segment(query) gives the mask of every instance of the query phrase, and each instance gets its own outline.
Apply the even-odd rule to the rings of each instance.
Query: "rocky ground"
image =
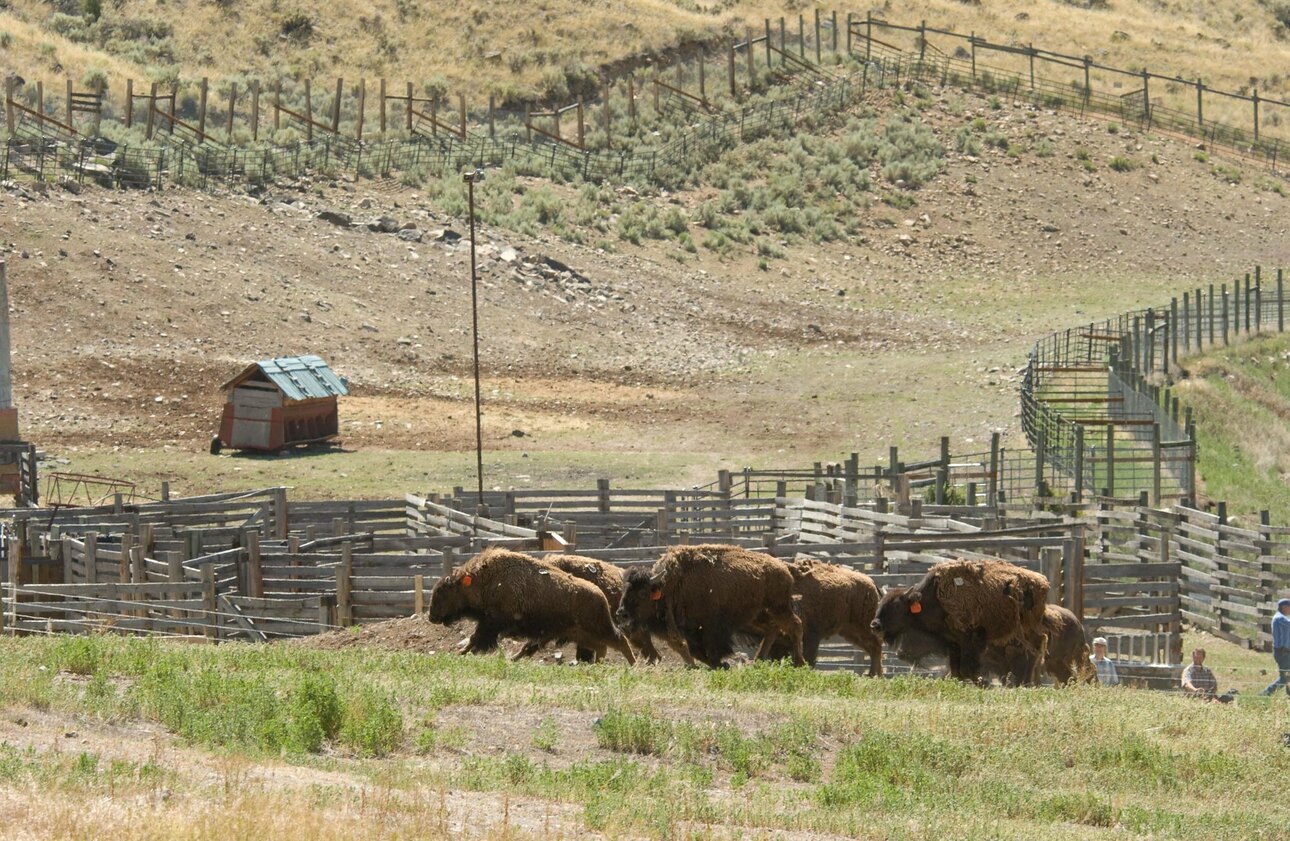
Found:
[[[1190,144],[1020,105],[949,92],[924,113],[945,141],[949,163],[906,210],[874,203],[854,241],[791,245],[763,271],[751,250],[723,260],[706,251],[677,263],[675,242],[617,243],[614,251],[484,227],[478,237],[486,449],[690,454],[782,464],[855,450],[879,458],[891,441],[929,448],[942,433],[967,449],[996,429],[1014,433],[1016,371],[1042,332],[1168,297],[1290,256],[1283,189],[1265,171],[1202,155]],[[115,192],[6,183],[0,192],[1,252],[8,261],[16,395],[25,436],[56,458],[103,451],[123,454],[117,471],[129,472],[132,452],[203,452],[219,421],[222,384],[252,359],[318,352],[351,381],[354,396],[341,403],[345,445],[359,450],[458,452],[472,447],[469,247],[464,220],[448,217],[420,192],[387,182],[341,180],[277,186],[261,192]],[[1014,147],[955,152],[955,132],[977,118]],[[650,201],[692,208],[706,190],[650,197]],[[1110,168],[1117,156],[1133,164],[1127,172]]]

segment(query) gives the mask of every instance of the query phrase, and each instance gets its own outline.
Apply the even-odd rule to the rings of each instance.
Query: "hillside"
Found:
[[[1290,337],[1274,333],[1184,361],[1186,376],[1179,384],[1178,393],[1196,413],[1201,462],[1200,466],[1207,495],[1216,500],[1227,500],[1232,513],[1269,510],[1274,522],[1283,521],[1290,513],[1290,407]]]
[[[106,73],[118,95],[125,80],[252,76],[300,78],[339,75],[443,82],[448,89],[477,97],[493,91],[505,97],[543,94],[617,64],[709,41],[780,16],[813,15],[815,6],[806,2],[629,0],[590,4],[576,0],[545,0],[537,4],[470,1],[444,5],[421,0],[385,0],[316,4],[276,0],[179,0],[160,4],[149,0],[6,0],[0,7],[0,70],[16,70],[27,79],[44,78],[52,91],[64,74],[79,80],[89,72]],[[883,4],[879,14],[895,22],[977,33],[1000,43],[1036,45],[1071,55],[1088,55],[1107,65],[1203,79],[1212,87],[1259,91],[1274,98],[1290,91],[1290,75],[1268,70],[1285,66],[1290,55],[1286,26],[1290,21],[1290,7],[1280,0],[1240,3],[1225,0],[1164,4],[1148,0],[1078,3],[1043,0],[1020,11],[1008,4],[896,0]],[[864,18],[866,7],[839,10]]]
[[[1206,159],[1186,144],[982,96],[925,93],[860,109],[845,119],[742,147],[681,192],[564,186],[494,171],[481,189],[481,324],[489,484],[581,483],[604,474],[629,484],[710,482],[716,467],[799,463],[858,451],[865,461],[884,459],[891,443],[928,453],[944,433],[958,453],[981,445],[996,428],[1015,436],[1016,370],[1041,333],[1166,298],[1180,288],[1287,261],[1284,188],[1260,172]],[[417,189],[384,182],[318,180],[255,193],[45,191],[13,184],[0,198],[9,244],[17,395],[25,434],[72,469],[130,478],[150,488],[169,478],[184,492],[286,481],[308,495],[385,495],[462,483],[470,476],[468,250],[453,237],[465,230],[459,182],[434,180]],[[213,458],[204,454],[219,415],[219,384],[251,359],[303,351],[323,353],[355,386],[341,413],[346,452],[319,459]],[[349,213],[362,224],[384,215],[419,228],[420,243],[316,218],[324,210]],[[865,166],[835,169],[829,157],[854,142]],[[912,171],[926,181],[919,190],[892,183]]]

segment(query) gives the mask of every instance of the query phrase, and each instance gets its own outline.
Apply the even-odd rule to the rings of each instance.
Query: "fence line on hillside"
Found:
[[[114,186],[210,185],[224,183],[260,183],[318,172],[384,176],[416,170],[439,174],[515,160],[549,173],[559,172],[593,181],[672,180],[729,147],[777,126],[796,125],[804,116],[837,112],[868,91],[917,81],[998,93],[1083,115],[1097,112],[1142,128],[1187,136],[1277,170],[1284,156],[1281,128],[1290,116],[1290,104],[1253,93],[1222,91],[1191,80],[1111,67],[1092,60],[1034,47],[995,43],[974,35],[853,15],[815,13],[813,29],[800,14],[796,34],[779,18],[778,36],[769,18],[761,32],[677,58],[670,66],[599,83],[596,96],[539,112],[532,103],[505,111],[490,98],[487,111],[470,114],[464,97],[439,92],[419,97],[416,86],[379,86],[380,141],[364,140],[368,103],[366,79],[348,87],[338,78],[329,108],[314,110],[311,80],[303,81],[303,106],[283,105],[283,83],[217,84],[228,101],[221,144],[207,124],[209,79],[200,79],[197,97],[172,91],[138,93],[127,79],[123,109],[115,114],[104,91],[76,91],[68,80],[63,114],[48,103],[42,82],[16,88],[12,78],[5,83],[7,140],[0,174],[99,181]],[[165,139],[160,147],[117,145],[97,136],[105,113],[126,125],[144,124],[149,139]],[[639,111],[651,100],[655,119],[683,126],[672,139],[654,146],[623,147],[643,134]],[[794,93],[749,105],[744,100],[768,78],[809,80]],[[262,111],[271,114],[274,130],[285,124],[303,131],[301,142],[259,145]],[[1249,122],[1233,124],[1212,118],[1216,103],[1242,103]],[[77,111],[92,112],[92,135],[86,138],[76,126]],[[824,59],[859,62],[859,70],[838,74]],[[234,143],[238,119],[257,146]],[[561,129],[561,117],[574,113],[577,131],[571,134]],[[1190,112],[1179,101],[1183,90],[1196,93]],[[914,36],[910,50],[890,43],[901,35]],[[401,109],[402,120],[388,120],[390,103]],[[137,101],[146,102],[146,116],[134,117]],[[341,130],[341,114],[347,115],[350,135]],[[386,135],[399,122],[401,138]],[[1105,75],[1111,91],[1095,85]],[[274,94],[262,110],[261,94]],[[1127,81],[1134,89],[1117,94]],[[934,41],[955,45],[944,51]]]

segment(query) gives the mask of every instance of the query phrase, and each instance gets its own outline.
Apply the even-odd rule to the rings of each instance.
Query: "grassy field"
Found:
[[[761,664],[729,671],[548,666],[477,657],[233,645],[211,648],[112,638],[34,639],[0,641],[0,816],[27,837],[412,837],[470,834],[493,838],[569,838],[592,832],[611,838],[849,837],[854,838],[1285,838],[1290,806],[1280,795],[1290,762],[1279,735],[1290,728],[1290,703],[1242,695],[1235,706],[1203,705],[1170,694],[1135,690],[984,690],[952,682],[905,678],[880,681]],[[1261,687],[1258,656],[1210,643],[1222,683],[1234,669],[1243,688]]]

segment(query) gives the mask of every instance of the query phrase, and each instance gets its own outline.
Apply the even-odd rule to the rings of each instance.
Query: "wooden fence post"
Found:
[[[1115,428],[1113,424],[1108,424],[1106,428],[1106,451],[1105,455],[1106,473],[1106,487],[1105,492],[1107,496],[1114,496],[1115,490]]]
[[[357,115],[356,128],[356,139],[361,142],[363,137],[365,118],[366,92],[366,87],[365,78],[361,78],[359,82]]]
[[[1215,343],[1216,335],[1215,321],[1216,317],[1215,294],[1215,285],[1211,282],[1208,289],[1208,303],[1209,307],[1208,320],[1208,344],[1212,348]]]
[[[990,471],[987,489],[987,506],[995,509],[998,505],[999,478],[1000,462],[1000,433],[994,432],[991,436],[990,463]]]
[[[446,578],[451,575],[456,564],[456,552],[454,548],[450,547],[445,547],[441,550],[442,558],[442,563],[441,576]]]
[[[1226,558],[1229,551],[1226,547],[1222,528],[1228,524],[1227,505],[1224,500],[1217,503],[1218,526],[1215,530],[1216,536],[1214,545],[1215,561],[1217,568],[1217,577],[1222,586],[1231,586],[1228,564]],[[1217,620],[1219,631],[1229,632],[1230,628],[1227,620],[1227,612],[1223,606],[1226,600],[1222,598],[1215,598],[1214,603],[1214,610]]]
[[[1076,423],[1074,430],[1075,455],[1074,468],[1074,501],[1080,504],[1083,500],[1083,491],[1085,479],[1085,454],[1084,431],[1083,425]]]
[[[19,618],[18,607],[19,593],[21,584],[23,560],[23,546],[21,542],[11,538],[9,542],[7,564],[8,568],[7,572],[8,578],[10,602],[9,608],[12,612],[13,623],[16,627]],[[67,556],[65,551],[63,564],[67,564]],[[0,614],[4,611],[0,606]]]
[[[304,86],[304,99],[306,123],[306,136],[307,140],[312,141],[313,137],[314,121],[312,107],[312,100],[311,79],[307,78],[303,80]]]
[[[204,634],[208,640],[217,640],[220,635],[217,594],[213,563],[207,563],[202,565],[203,620]]]
[[[84,537],[84,566],[86,583],[97,583],[98,579],[97,570],[97,533],[91,532]]]
[[[156,99],[158,86],[156,82],[150,84],[150,90],[146,124],[146,139],[152,139],[154,131],[156,108]]]
[[[1152,505],[1161,505],[1162,491],[1162,461],[1161,428],[1159,423],[1153,423],[1151,430],[1152,434],[1151,441],[1152,475]]]
[[[728,84],[731,98],[734,99],[738,96],[735,68],[735,63],[736,59],[735,52],[736,50],[735,45],[732,41],[728,48],[727,66]]]
[[[209,81],[207,77],[202,77],[199,87],[200,95],[198,121],[199,142],[204,142],[206,133],[207,107]]]
[[[237,96],[237,86],[236,82],[232,82],[230,87],[229,98],[229,106],[227,118],[226,136],[229,141],[232,140],[234,125]]]
[[[610,492],[610,482],[608,478],[599,478],[597,481],[598,505],[600,514],[609,514],[611,509]]]
[[[251,111],[251,131],[253,141],[257,141],[260,116],[260,104],[261,84],[259,79],[255,79],[251,83],[252,102]]]
[[[407,131],[411,131],[413,126],[414,95],[413,82],[406,82],[405,127]]]
[[[1222,321],[1221,325],[1223,346],[1229,345],[1229,299],[1226,283],[1222,284],[1222,304],[1221,313]]]
[[[1182,325],[1181,329],[1183,341],[1183,349],[1184,353],[1189,353],[1191,349],[1191,332],[1190,328],[1191,322],[1190,292],[1184,292],[1182,302]]]
[[[414,614],[418,616],[423,615],[425,611],[424,594],[424,576],[420,574],[414,576]]]
[[[1082,526],[1075,525],[1072,538],[1064,540],[1062,544],[1063,592],[1066,607],[1074,613],[1082,621],[1084,617],[1084,581],[1083,540],[1079,536]]]
[[[248,595],[253,598],[264,598],[264,588],[260,542],[260,532],[253,530],[247,530],[244,534],[244,542],[247,553],[247,585]]]
[[[353,617],[351,599],[352,573],[353,569],[352,546],[347,542],[342,546],[342,558],[336,572],[336,589],[338,624],[343,627],[347,627],[353,624]]]
[[[838,14],[835,8],[831,13],[831,51],[836,55],[838,52],[839,43],[838,36]]]
[[[1284,332],[1284,308],[1283,285],[1283,269],[1278,267],[1277,274],[1276,290],[1277,312],[1277,326],[1278,332]]]
[[[820,11],[817,6],[814,11],[814,30],[815,52],[815,62],[817,66],[821,63],[821,28]]]
[[[277,540],[286,540],[289,532],[289,514],[286,488],[274,488],[274,535]]]
[[[1049,581],[1049,588],[1047,598],[1047,604],[1059,605],[1063,604],[1063,572],[1062,568],[1063,550],[1059,547],[1045,547],[1040,550],[1042,572]]]

